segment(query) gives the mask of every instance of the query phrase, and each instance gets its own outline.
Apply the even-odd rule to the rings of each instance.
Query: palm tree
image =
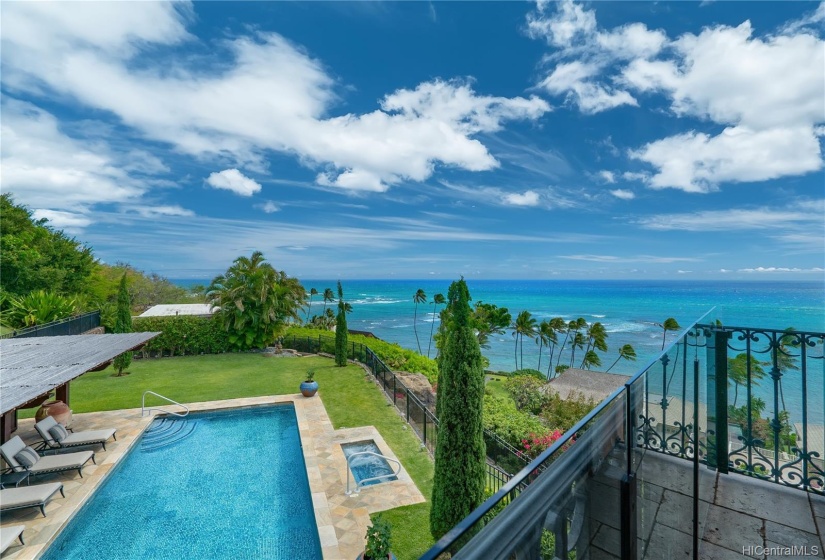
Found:
[[[519,342],[521,342],[520,348],[521,352],[521,368],[519,368],[517,362],[517,369],[523,369],[523,339],[525,335],[529,338],[534,338],[536,334],[536,319],[532,317],[529,311],[526,310],[519,313],[513,326],[517,347],[519,347]]]
[[[747,385],[750,376],[751,385],[759,385],[758,381],[765,377],[766,373],[762,367],[762,362],[752,358],[750,361],[750,373],[748,370],[748,353],[741,353],[733,358],[728,358],[728,377],[730,381],[734,386],[734,399],[733,406],[735,409],[738,398],[738,387]]]
[[[551,375],[552,361],[558,340],[558,333],[566,332],[566,324],[562,317],[555,317],[549,321],[547,328],[547,335],[550,341],[551,346],[551,350],[548,362],[548,369],[547,378],[550,379]]]
[[[619,355],[616,360],[606,371],[606,373],[608,372],[617,364],[619,360],[624,359],[631,361],[636,361],[636,353],[633,347],[629,344],[624,344],[619,350]]]
[[[667,319],[661,324],[657,323],[655,324],[663,328],[663,336],[662,349],[663,351],[665,346],[666,340],[666,333],[669,331],[676,331],[681,328],[676,319],[671,317]]]
[[[250,258],[244,256],[237,258],[224,274],[217,277],[212,281],[207,293],[208,302],[218,309],[218,315],[229,335],[230,344],[240,349],[263,347],[271,343],[290,319],[300,320],[299,312],[306,299],[306,292],[297,279],[288,277],[284,272],[275,270],[265,259],[261,252],[255,251]]]
[[[585,356],[582,361],[581,366],[582,369],[591,369],[592,366],[601,367],[601,360],[597,353],[592,350],[588,350],[585,354]]]
[[[419,338],[417,332],[417,307],[419,303],[425,303],[427,298],[426,293],[420,288],[414,293],[413,300],[415,304],[414,322],[413,326],[416,339],[418,347],[419,354],[422,354],[421,349]]]
[[[571,355],[570,366],[572,369],[575,358],[576,349],[584,349],[585,344],[586,340],[585,336],[581,332],[575,331],[573,339],[571,343]]]
[[[556,369],[558,370],[563,351],[565,347],[570,334],[570,333],[575,331],[577,325],[577,321],[573,320],[566,324],[564,330],[565,334],[565,338],[561,346],[557,360]]]
[[[544,320],[539,323],[536,333],[536,341],[539,345],[539,355],[537,369],[539,372],[541,369],[541,359],[543,346],[550,343],[550,336],[551,332],[549,322]]]
[[[438,293],[434,295],[433,304],[434,311],[433,312],[433,320],[431,324],[431,333],[430,338],[428,342],[428,352],[427,357],[429,358],[434,329],[436,312],[436,306],[440,304],[445,304],[446,302],[445,298],[442,293]]]
[[[322,309],[322,314],[325,314],[326,310],[326,306],[328,302],[333,302],[335,298],[335,294],[331,288],[326,288],[323,294],[324,304],[323,311]]]
[[[587,354],[593,349],[598,350],[603,352],[607,351],[606,339],[608,335],[603,324],[599,322],[596,322],[588,326],[587,333],[587,346],[585,352],[585,358],[583,358],[581,366],[583,368],[587,359]]]
[[[309,303],[307,307],[306,316],[306,321],[308,321],[312,303],[312,298],[313,296],[318,294],[319,293],[317,289],[312,287],[309,293],[310,294]]]

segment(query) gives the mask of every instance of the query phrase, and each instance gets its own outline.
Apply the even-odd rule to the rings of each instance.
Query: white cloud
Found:
[[[660,214],[640,219],[636,222],[644,228],[663,231],[668,230],[697,231],[721,231],[800,228],[817,227],[821,229],[825,223],[825,199],[801,201],[790,204],[784,208],[766,208],[713,210],[690,213]]]
[[[8,96],[3,96],[0,129],[3,141],[1,186],[4,192],[12,192],[17,202],[45,212],[51,212],[55,221],[77,229],[89,224],[88,214],[90,207],[100,204],[135,202],[140,199],[149,188],[147,179],[137,179],[126,169],[131,161],[132,169],[142,168],[144,174],[161,163],[153,156],[143,153],[117,154],[104,144],[72,138],[61,131],[56,118],[51,114],[28,103],[22,102]]]
[[[243,167],[264,173],[269,151],[295,155],[303,165],[317,169],[319,184],[354,190],[382,191],[402,181],[422,181],[430,177],[438,164],[474,171],[493,169],[499,164],[474,134],[497,131],[509,120],[535,120],[551,108],[540,97],[511,98],[477,95],[468,83],[436,80],[390,93],[381,101],[380,108],[364,114],[331,115],[337,85],[321,62],[276,33],[260,33],[232,38],[212,47],[220,64],[194,70],[185,57],[155,57],[156,63],[144,64],[143,51],[192,39],[185,30],[192,11],[190,4],[135,3],[107,3],[106,16],[119,23],[103,35],[90,25],[70,23],[96,17],[96,5],[81,3],[55,11],[10,5],[4,12],[4,28],[33,31],[2,34],[4,82],[29,92],[69,97],[87,106],[114,114],[119,120],[152,140],[166,142],[180,151],[213,162],[218,159],[228,167]],[[31,37],[56,37],[38,43]]]
[[[694,271],[686,270],[677,270],[677,273],[680,274],[688,274],[693,272]]]
[[[143,217],[152,218],[152,217],[173,216],[190,217],[195,215],[193,211],[183,208],[178,205],[167,205],[165,206],[139,206],[131,207],[130,210]]]
[[[611,184],[616,182],[615,174],[613,172],[605,170],[603,170],[599,172],[599,176],[603,179],[608,183],[612,183]]]
[[[716,135],[692,131],[657,140],[629,152],[631,157],[649,164],[656,171],[643,179],[653,188],[673,188],[700,193],[715,190],[722,183],[767,180],[810,173],[823,168],[818,130],[825,119],[825,45],[816,26],[825,20],[825,3],[821,3],[814,12],[781,28],[775,35],[755,38],[749,20],[736,27],[718,25],[707,27],[697,35],[686,33],[671,41],[663,32],[635,23],[608,30],[599,27],[593,12],[565,0],[557,4],[555,12],[549,14],[547,2],[528,16],[528,33],[535,38],[542,38],[558,50],[547,57],[557,65],[539,84],[553,95],[564,95],[587,114],[638,103],[636,94],[666,96],[674,116],[699,118],[726,127]]]
[[[538,193],[532,190],[528,190],[523,193],[508,193],[503,198],[504,202],[510,205],[517,206],[538,206],[540,198]]]
[[[646,181],[650,176],[649,174],[641,172],[625,172],[622,174],[622,178],[628,181]]]
[[[38,220],[44,218],[48,220],[48,224],[54,228],[63,230],[68,233],[76,233],[92,223],[91,219],[81,214],[71,212],[59,211],[44,209],[35,209],[32,214],[34,219]]]
[[[206,179],[206,183],[215,188],[229,190],[242,196],[251,196],[261,190],[261,185],[257,182],[243,175],[238,169],[225,169],[220,172],[214,172]]]
[[[738,269],[737,272],[748,273],[802,273],[806,274],[811,273],[820,273],[825,272],[824,268],[816,267],[805,269],[793,267],[794,268],[782,267],[757,267],[755,268],[748,268]]]
[[[631,200],[635,198],[635,194],[632,191],[623,189],[615,189],[609,191],[611,195],[617,198],[624,200]]]
[[[740,126],[727,128],[721,134],[712,137],[703,133],[690,132],[656,141],[630,153],[631,157],[651,164],[659,170],[648,181],[648,185],[653,189],[676,188],[687,192],[704,193],[716,190],[721,182],[763,181],[788,176],[799,175],[821,169],[822,165],[818,140],[809,127],[777,127],[759,131]]]
[[[627,263],[634,262],[657,263],[692,262],[702,261],[702,259],[690,257],[664,257],[648,255],[643,255],[621,257],[610,255],[578,254],[576,255],[559,255],[560,258],[571,260],[610,263]]]
[[[269,200],[261,204],[254,206],[260,209],[264,212],[268,214],[274,213],[280,211],[280,207],[274,202]]]

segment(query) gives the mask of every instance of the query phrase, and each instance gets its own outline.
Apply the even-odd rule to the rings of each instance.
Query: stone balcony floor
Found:
[[[740,560],[744,558],[772,559],[777,558],[825,558],[825,496],[815,494],[736,474],[719,474],[700,464],[699,489],[699,558],[706,560]],[[648,560],[692,559],[693,471],[691,462],[653,452],[645,452],[638,470],[638,558]],[[620,538],[617,508],[604,508],[604,503],[618,503],[619,488],[615,477],[603,474],[594,478],[591,505],[591,560],[618,559]]]

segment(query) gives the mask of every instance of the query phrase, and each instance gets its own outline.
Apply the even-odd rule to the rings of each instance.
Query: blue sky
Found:
[[[171,278],[209,278],[223,271],[235,257],[260,249],[274,266],[302,278],[533,278],[822,279],[825,262],[825,187],[822,148],[825,126],[825,3],[803,2],[538,2],[323,2],[87,3],[3,2],[2,13],[2,190],[86,243],[106,262],[124,261]]]

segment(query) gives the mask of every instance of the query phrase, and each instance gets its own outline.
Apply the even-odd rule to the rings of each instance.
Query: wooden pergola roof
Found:
[[[105,364],[120,354],[138,348],[161,333],[157,331],[119,334],[78,335],[5,339],[0,341],[0,414],[4,414],[88,372]]]

